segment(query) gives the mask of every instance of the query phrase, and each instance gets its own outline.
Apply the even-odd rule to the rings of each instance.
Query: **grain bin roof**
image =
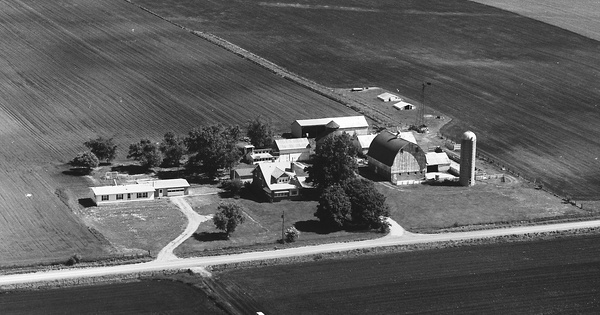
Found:
[[[296,120],[295,122],[303,127],[314,126],[325,126],[330,123],[333,122],[343,129],[348,128],[355,128],[368,127],[369,125],[364,116],[348,116],[344,117],[322,118],[314,119]]]
[[[396,156],[400,150],[411,144],[411,142],[401,138],[397,137],[397,135],[388,131],[383,131],[374,138],[369,148],[367,155],[376,160],[386,165],[391,166],[393,165]]]

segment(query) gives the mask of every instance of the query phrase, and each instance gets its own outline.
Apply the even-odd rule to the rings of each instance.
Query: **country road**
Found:
[[[232,263],[301,256],[333,252],[339,252],[360,249],[400,245],[475,239],[512,235],[569,230],[576,229],[600,227],[600,220],[589,221],[506,228],[464,232],[432,234],[417,234],[404,231],[397,223],[393,222],[390,234],[378,239],[343,243],[335,243],[312,246],[290,248],[270,251],[262,251],[228,255],[164,260],[156,260],[151,262],[116,266],[57,270],[24,274],[17,274],[0,276],[0,286],[13,284],[72,279],[78,278],[128,274],[153,271],[185,269]]]

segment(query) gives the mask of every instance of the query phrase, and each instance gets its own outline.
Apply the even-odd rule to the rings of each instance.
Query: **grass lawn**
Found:
[[[408,230],[415,231],[428,231],[447,227],[493,223],[528,221],[544,219],[585,216],[590,213],[565,203],[560,199],[543,191],[537,190],[520,183],[503,183],[496,181],[478,182],[474,187],[417,185],[405,186],[391,186],[380,184],[376,185],[386,197],[391,209],[391,217]]]
[[[282,213],[285,213],[285,228],[295,225],[301,233],[300,237],[294,245],[298,246],[323,243],[339,242],[378,237],[382,235],[370,232],[355,232],[341,231],[329,233],[320,229],[314,213],[318,203],[314,201],[292,201],[286,200],[272,203],[256,201],[242,198],[238,199],[224,198],[218,195],[208,195],[204,196],[193,196],[186,198],[198,214],[214,214],[220,201],[240,203],[245,209],[246,220],[231,236],[229,240],[225,239],[221,231],[216,229],[212,221],[208,221],[201,224],[195,235],[187,240],[175,250],[176,254],[180,256],[198,255],[207,250],[211,254],[217,254],[224,252],[243,250],[250,247],[254,249],[262,248],[271,249],[275,246],[281,246],[277,241],[281,239]]]
[[[152,256],[156,255],[159,251],[182,232],[187,224],[187,220],[177,207],[167,200],[163,199],[154,201],[145,201],[105,205],[97,207],[89,207],[82,210],[85,222],[102,233],[111,243],[119,253],[146,253],[150,251]]]

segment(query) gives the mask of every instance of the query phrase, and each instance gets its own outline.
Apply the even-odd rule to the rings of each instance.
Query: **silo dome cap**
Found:
[[[463,134],[462,139],[464,140],[468,140],[475,141],[476,139],[476,135],[471,131],[467,131]]]

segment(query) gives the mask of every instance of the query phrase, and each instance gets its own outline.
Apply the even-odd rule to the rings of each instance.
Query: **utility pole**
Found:
[[[284,219],[285,212],[286,211],[282,210],[282,216],[281,214],[282,222],[282,228],[281,230],[282,236],[281,240],[282,244],[285,242],[284,233],[284,225],[285,217]]]
[[[431,83],[429,82],[424,82],[422,83],[421,96],[421,104],[419,108],[418,108],[416,120],[415,127],[420,128],[423,124],[424,126],[425,105],[425,87],[431,85]]]

